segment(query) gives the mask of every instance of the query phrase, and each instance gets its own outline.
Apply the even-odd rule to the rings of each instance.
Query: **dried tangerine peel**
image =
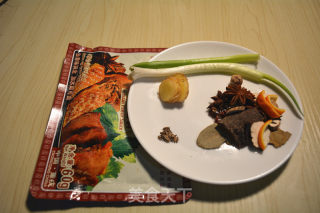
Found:
[[[267,129],[267,128],[272,121],[273,120],[269,120],[265,122],[262,126],[259,131],[258,138],[258,142],[259,146],[262,150],[266,150],[265,149],[267,146],[269,142],[269,138],[270,130]]]
[[[280,115],[284,113],[286,111],[283,109],[278,108],[278,106],[276,102],[278,98],[278,96],[273,94],[274,95],[267,95],[266,97],[266,101],[273,105],[274,110],[278,112]]]
[[[274,119],[275,118],[279,118],[285,111],[284,109],[280,109],[276,107],[276,106],[272,104],[271,100],[265,97],[265,92],[263,89],[258,95],[257,100],[256,98],[257,103],[261,108],[269,117]]]

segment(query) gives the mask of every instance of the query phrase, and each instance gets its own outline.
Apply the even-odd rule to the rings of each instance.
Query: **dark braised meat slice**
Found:
[[[63,141],[63,145],[68,144],[75,144],[79,146],[87,147],[92,145],[101,143],[103,141],[108,137],[104,128],[90,128],[92,129],[85,130],[77,134],[75,134],[68,138],[67,140]]]
[[[90,112],[82,115],[77,118],[76,118],[70,122],[62,129],[61,140],[63,142],[74,134],[78,134],[84,131],[85,130],[92,128],[103,128],[102,124],[101,126],[100,118],[101,114],[99,113],[94,112]]]
[[[251,108],[239,113],[227,116],[220,120],[219,119],[217,129],[227,140],[227,141],[233,145],[238,148],[241,148],[247,145],[251,145],[250,131],[250,127],[252,123],[259,121],[263,121],[264,117],[257,108]]]
[[[74,182],[77,184],[95,186],[99,181],[97,176],[102,175],[106,173],[108,164],[113,154],[111,147],[113,143],[109,142],[102,147],[100,144],[94,146],[79,150],[76,154],[75,159],[74,157],[75,163],[73,168],[75,172],[74,177]]]

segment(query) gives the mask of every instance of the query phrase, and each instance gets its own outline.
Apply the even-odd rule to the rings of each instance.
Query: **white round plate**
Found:
[[[203,75],[189,76],[189,96],[183,104],[163,104],[158,97],[158,88],[162,78],[146,78],[135,81],[130,88],[128,99],[128,115],[134,134],[147,152],[155,159],[164,166],[176,173],[187,178],[202,182],[216,184],[231,184],[247,182],[263,177],[281,166],[292,154],[297,146],[301,136],[304,122],[296,112],[285,95],[263,84],[257,84],[244,79],[243,86],[249,89],[252,93],[257,93],[264,89],[267,94],[279,94],[278,105],[285,110],[280,128],[293,134],[287,143],[278,149],[270,145],[261,153],[250,151],[247,147],[240,150],[225,144],[218,149],[206,150],[197,146],[196,139],[201,130],[213,123],[213,119],[207,115],[207,106],[213,101],[210,97],[215,96],[218,90],[224,91],[231,77],[226,75]],[[152,60],[166,60],[223,56],[256,52],[243,47],[228,43],[208,41],[201,41],[182,44],[168,49],[155,56]],[[292,92],[301,106],[300,98],[293,85],[281,70],[262,55],[256,68],[275,77],[284,83]],[[162,129],[167,126],[180,138],[178,143],[167,143],[159,141],[157,137]]]

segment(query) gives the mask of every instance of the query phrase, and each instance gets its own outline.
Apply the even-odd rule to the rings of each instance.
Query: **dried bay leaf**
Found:
[[[197,139],[197,145],[205,149],[212,149],[219,148],[222,144],[226,142],[226,139],[223,137],[221,135],[216,129],[217,124],[212,124],[210,125],[201,131]]]
[[[270,138],[270,144],[272,144],[277,148],[283,145],[288,141],[291,136],[291,133],[286,131],[284,131],[280,129],[277,130],[272,132],[271,131]]]

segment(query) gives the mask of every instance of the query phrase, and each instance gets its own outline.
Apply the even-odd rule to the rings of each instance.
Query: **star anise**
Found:
[[[231,108],[239,106],[244,106],[248,108],[255,106],[255,97],[250,91],[243,87],[241,87],[241,84],[234,84],[230,83],[226,88],[226,91],[222,92],[218,91],[216,96],[213,96],[212,99],[214,100],[208,107],[208,111],[210,116],[211,116],[217,120],[224,117],[226,115],[226,111]]]
[[[255,102],[255,97],[250,91],[243,87],[242,87],[239,85],[230,84],[226,89],[227,90],[223,93],[230,98],[231,98],[230,102],[230,106],[244,106],[248,105],[253,106]]]
[[[226,104],[229,101],[225,100],[226,98],[221,91],[218,91],[216,96],[210,97],[214,100],[208,107],[208,111],[209,115],[217,120],[219,118],[224,116],[224,111],[228,108]]]

